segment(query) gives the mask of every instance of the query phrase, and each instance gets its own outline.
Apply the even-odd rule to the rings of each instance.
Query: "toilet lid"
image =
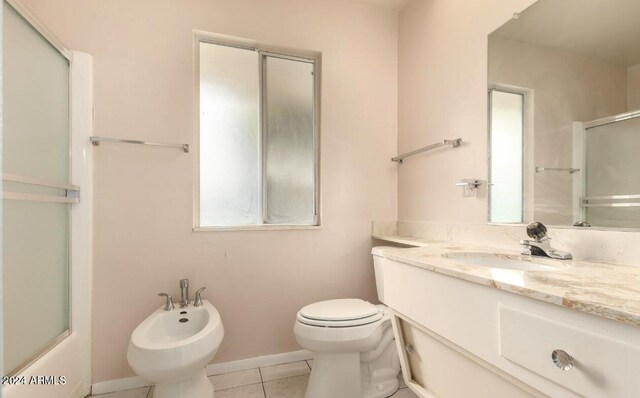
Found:
[[[383,315],[377,307],[365,301],[358,299],[337,299],[314,303],[306,306],[301,309],[298,314],[298,320],[304,323],[316,326],[339,327],[358,326],[374,322],[382,318]]]

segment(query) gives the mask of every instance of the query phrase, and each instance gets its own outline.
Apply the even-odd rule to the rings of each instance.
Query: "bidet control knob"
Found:
[[[164,293],[158,293],[158,296],[162,296],[166,297],[166,302],[164,310],[166,311],[170,311],[174,309],[175,308],[173,302],[172,297],[170,294]]]
[[[198,289],[195,294],[194,304],[192,304],[196,307],[202,306],[203,302],[202,304],[201,292],[205,290],[206,288],[207,287],[203,287],[199,289]]]

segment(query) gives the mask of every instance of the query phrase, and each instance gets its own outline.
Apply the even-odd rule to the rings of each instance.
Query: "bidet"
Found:
[[[219,313],[208,300],[202,300],[202,305],[197,307],[189,305],[183,308],[165,310],[164,306],[156,310],[139,325],[132,333],[127,355],[128,362],[135,373],[154,384],[153,398],[213,398],[213,387],[207,378],[205,367],[213,358],[219,347],[224,335],[224,330]]]

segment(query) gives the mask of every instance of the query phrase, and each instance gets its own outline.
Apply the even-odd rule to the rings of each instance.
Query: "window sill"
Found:
[[[263,231],[286,230],[318,230],[322,229],[322,225],[263,225],[257,226],[240,226],[218,227],[194,227],[192,232],[212,232],[235,231]]]

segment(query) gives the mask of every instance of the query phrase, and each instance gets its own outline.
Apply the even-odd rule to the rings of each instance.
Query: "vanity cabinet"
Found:
[[[535,291],[516,294],[436,272],[384,257],[381,264],[384,268],[381,296],[392,312],[396,337],[406,382],[418,394],[425,398],[472,398],[568,397],[631,398],[640,397],[640,327],[565,307],[570,303],[551,304],[528,296],[535,296]]]
[[[403,351],[404,372],[406,378],[405,382],[424,397],[473,398],[490,398],[499,397],[520,398],[543,397],[545,396],[470,353],[456,346],[449,341],[414,323],[398,316],[395,320],[399,346]]]

